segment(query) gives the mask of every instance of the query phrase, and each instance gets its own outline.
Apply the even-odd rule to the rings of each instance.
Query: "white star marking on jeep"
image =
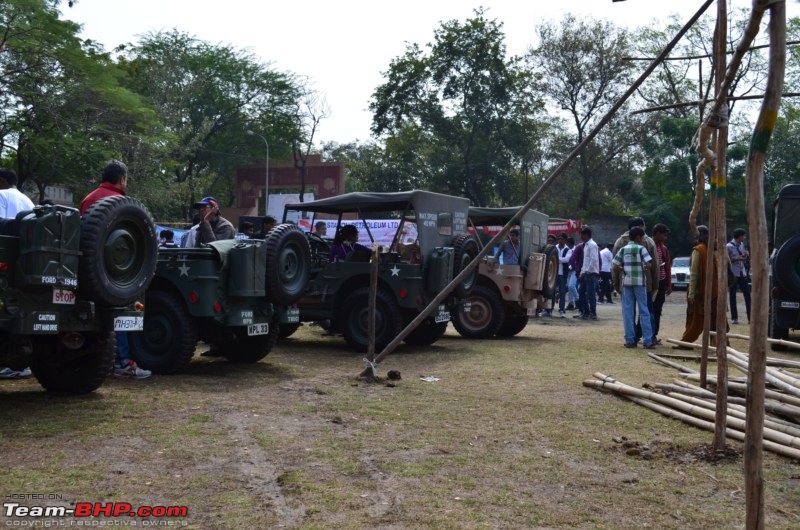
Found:
[[[190,269],[184,262],[178,269],[180,273],[179,277],[186,276],[188,277],[188,273]]]
[[[502,275],[503,273],[503,271],[501,267],[498,267],[495,272],[496,272],[497,275]]]
[[[400,270],[396,265],[389,271],[391,272],[393,277],[395,276],[399,277],[399,274]]]

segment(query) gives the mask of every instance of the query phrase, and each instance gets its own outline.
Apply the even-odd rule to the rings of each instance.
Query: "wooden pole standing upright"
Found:
[[[711,187],[716,199],[715,223],[716,229],[715,248],[713,252],[709,251],[709,256],[716,253],[718,290],[715,294],[717,299],[715,328],[716,332],[717,379],[715,428],[712,447],[717,452],[725,447],[726,440],[727,406],[727,317],[726,313],[727,291],[726,211],[726,164],[728,129],[727,94],[722,89],[726,72],[727,52],[727,0],[718,0],[717,22],[714,45],[715,57],[715,86],[716,100],[723,104],[718,107],[721,111],[715,121],[716,129],[716,164],[711,176]]]
[[[777,119],[783,87],[786,58],[786,7],[784,1],[756,0],[753,5],[753,12],[745,34],[752,32],[756,34],[765,10],[770,9],[769,33],[770,39],[769,71],[765,96],[753,134],[747,168],[747,214],[750,233],[752,284],[749,357],[746,402],[747,413],[744,462],[746,505],[746,528],[759,530],[764,528],[763,443],[768,311],[769,296],[766,209],[763,190],[764,166],[767,148]]]

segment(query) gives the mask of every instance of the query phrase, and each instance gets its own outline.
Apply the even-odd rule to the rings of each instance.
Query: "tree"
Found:
[[[102,160],[117,152],[122,134],[143,134],[153,124],[153,115],[133,93],[120,87],[121,72],[115,67],[109,57],[91,43],[77,38],[78,26],[72,22],[59,20],[56,1],[30,0],[11,0],[0,4],[0,104],[3,110],[0,120],[0,150],[17,168],[21,186],[34,182],[43,200],[45,187],[51,184],[66,184],[79,194],[96,184],[96,179],[87,179],[87,172]]]
[[[521,117],[530,117],[540,106],[531,89],[529,74],[521,68],[519,58],[506,59],[502,24],[484,17],[484,11],[479,9],[473,18],[463,23],[454,20],[443,23],[434,33],[434,41],[425,53],[417,44],[409,44],[404,55],[393,60],[385,73],[386,81],[374,91],[370,105],[373,115],[372,132],[386,139],[388,153],[394,151],[398,145],[413,152],[395,154],[416,159],[426,167],[431,179],[426,187],[468,197],[475,204],[482,205],[512,200],[507,184],[512,181],[514,157],[521,158],[522,154],[514,151],[530,144],[519,140],[516,124]],[[408,143],[416,139],[425,143]]]
[[[177,198],[158,187],[158,196],[170,202],[163,205],[174,216],[180,212],[187,217],[187,206],[203,195],[215,193],[223,202],[233,200],[233,171],[245,161],[263,160],[261,144],[248,140],[245,130],[253,130],[270,139],[271,154],[289,158],[294,139],[301,137],[295,117],[297,104],[304,92],[293,75],[274,71],[250,54],[227,46],[206,43],[177,30],[149,34],[133,47],[121,47],[120,63],[129,74],[128,86],[143,96],[156,110],[164,125],[161,137],[163,151],[144,163],[163,185],[181,190],[189,195]]]
[[[539,45],[528,52],[527,59],[532,69],[538,73],[537,89],[570,119],[574,146],[580,143],[630,85],[631,64],[625,60],[630,50],[628,33],[614,26],[609,21],[581,20],[568,13],[559,23],[544,23],[538,27]],[[597,138],[592,146],[582,152],[573,171],[580,182],[577,194],[573,196],[575,210],[587,212],[593,204],[603,203],[612,195],[621,171],[628,171],[613,164],[620,164],[619,156],[627,149],[635,146],[640,135],[636,119],[628,117],[605,129]]]

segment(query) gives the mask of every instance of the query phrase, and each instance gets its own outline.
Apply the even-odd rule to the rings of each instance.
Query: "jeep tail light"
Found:
[[[405,288],[401,288],[398,293],[398,295],[401,299],[405,299],[407,297],[408,293],[406,289]]]
[[[10,266],[8,262],[0,262],[0,272],[7,272],[10,270]]]
[[[213,307],[215,313],[220,313],[222,310],[222,306],[219,300],[216,300]]]
[[[144,310],[144,304],[138,301],[134,303],[134,310],[140,312]]]
[[[419,305],[423,305],[424,301],[421,295],[418,295],[417,300],[417,304]]]
[[[505,293],[509,293],[511,289],[509,285],[504,285],[503,288],[503,290]]]
[[[197,292],[193,291],[188,294],[188,299],[190,303],[197,303],[199,300],[199,296]]]

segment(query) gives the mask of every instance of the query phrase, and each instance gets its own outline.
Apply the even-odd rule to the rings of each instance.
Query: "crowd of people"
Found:
[[[593,240],[591,227],[585,225],[580,232],[581,242],[577,244],[573,238],[564,233],[548,236],[548,245],[553,245],[559,262],[554,293],[547,307],[539,312],[539,316],[552,317],[557,306],[559,318],[565,318],[567,311],[575,310],[574,319],[597,320],[596,304],[615,304],[614,297],[619,297],[623,321],[623,345],[627,348],[636,348],[640,340],[645,348],[654,348],[662,343],[659,335],[665,298],[672,293],[671,257],[666,245],[670,230],[666,225],[660,223],[653,226],[652,237],[647,235],[645,221],[640,216],[629,219],[628,228],[614,243],[599,247]],[[694,342],[702,333],[706,298],[705,287],[708,241],[708,227],[701,225],[698,229],[698,237],[692,251],[690,281],[687,293],[686,325],[681,341]],[[748,269],[749,253],[746,247],[746,230],[737,227],[727,245],[730,313],[733,324],[738,324],[737,292],[742,291],[749,324],[751,300]],[[714,256],[711,310],[711,330],[715,331],[717,303],[717,264]],[[495,255],[503,254],[506,263],[518,263],[507,250],[517,244],[517,238],[511,235]]]

